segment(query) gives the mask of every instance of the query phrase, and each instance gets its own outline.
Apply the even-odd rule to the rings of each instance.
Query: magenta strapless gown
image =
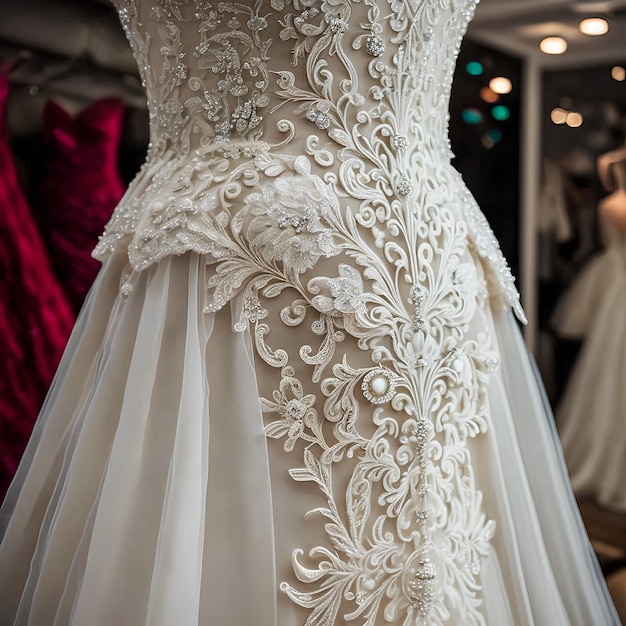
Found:
[[[9,146],[4,114],[9,85],[7,77],[0,75],[0,338],[0,461],[0,499],[4,493],[20,459],[70,333],[74,319],[70,305],[53,271],[38,229],[18,183],[16,171]]]
[[[43,231],[54,269],[76,314],[79,310],[102,264],[90,255],[113,211],[126,189],[117,168],[119,146],[123,121],[123,102],[113,99],[104,99],[92,103],[76,116],[71,115],[57,103],[50,101],[45,105],[43,122],[45,137],[50,150],[46,175],[41,188],[41,204],[45,229]]]

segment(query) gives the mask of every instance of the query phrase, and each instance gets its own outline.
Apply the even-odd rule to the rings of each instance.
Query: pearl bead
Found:
[[[370,383],[370,387],[373,393],[380,395],[384,394],[387,391],[389,384],[386,377],[382,375],[378,375],[373,378]]]

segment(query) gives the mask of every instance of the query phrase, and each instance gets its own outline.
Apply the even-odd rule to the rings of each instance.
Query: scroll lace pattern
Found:
[[[476,330],[485,326],[486,280],[468,249],[467,226],[445,205],[426,195],[423,204],[429,207],[416,230],[407,229],[404,204],[390,205],[386,223],[399,230],[393,240],[381,242],[382,255],[375,254],[358,220],[347,217],[331,187],[310,170],[310,161],[302,155],[292,165],[294,169],[246,195],[242,209],[233,216],[230,235],[236,246],[230,257],[215,264],[208,282],[207,312],[216,311],[240,291],[243,304],[236,330],[250,329],[258,356],[276,372],[276,391],[260,400],[267,418],[266,436],[282,441],[285,452],[303,460],[290,473],[293,480],[315,485],[320,490],[320,504],[313,511],[325,524],[329,545],[293,550],[293,567],[302,588],[285,583],[280,588],[296,603],[311,610],[306,625],[334,625],[339,617],[346,622],[374,626],[386,622],[406,625],[483,624],[480,572],[495,526],[482,512],[482,496],[476,485],[468,442],[487,430],[489,419],[485,388],[490,374],[498,365],[487,335]],[[320,341],[293,350],[279,343],[276,323],[296,331],[309,329]],[[334,468],[348,464],[352,469],[345,496],[333,491]],[[341,348],[343,343],[356,342],[370,364],[353,364],[354,350]],[[320,259],[335,259],[336,276],[318,276]],[[276,313],[273,301],[281,296],[291,302]]]
[[[455,62],[465,30],[478,0],[256,0],[245,3],[199,0],[114,0],[139,66],[148,95],[152,139],[147,162],[115,212],[93,255],[102,260],[119,248],[128,249],[131,265],[139,271],[171,254],[181,254],[189,250],[219,258],[226,250],[212,239],[212,225],[221,210],[232,211],[243,188],[256,184],[268,163],[258,166],[258,155],[269,154],[277,159],[302,152],[303,132],[309,136],[305,143],[318,168],[342,168],[334,182],[343,196],[355,192],[353,180],[366,187],[366,203],[377,193],[384,204],[393,195],[415,198],[421,186],[459,178],[449,163],[450,153],[447,143],[447,110]],[[515,283],[493,234],[460,180],[456,182],[466,219],[471,222],[470,236],[493,275],[495,287],[522,318]],[[282,138],[269,143],[263,139],[270,128]],[[290,56],[292,72],[283,59]]]
[[[485,517],[472,466],[471,441],[485,433],[490,422],[485,389],[498,357],[483,330],[489,280],[496,282],[508,304],[518,306],[513,280],[490,230],[449,161],[446,113],[453,68],[462,35],[474,9],[475,0],[257,0],[248,3],[159,0],[146,15],[140,0],[117,0],[118,9],[144,73],[155,132],[148,163],[123,203],[96,251],[104,257],[125,241],[134,270],[143,269],[164,256],[192,250],[204,254],[209,266],[205,312],[216,312],[237,295],[243,305],[234,329],[251,333],[259,357],[275,373],[274,393],[261,399],[268,437],[282,442],[285,453],[294,457],[291,479],[317,487],[321,504],[310,513],[319,517],[328,537],[325,545],[294,548],[293,568],[300,585],[283,583],[280,588],[297,604],[310,610],[306,626],[333,626],[338,620],[363,625],[437,626],[452,623],[483,625],[480,570],[496,526]],[[279,342],[278,325],[320,338],[292,350]],[[146,58],[152,45],[161,45],[162,75],[153,75]],[[352,468],[340,501],[333,482],[339,466]],[[198,33],[196,47],[184,46],[181,31],[190,22]],[[280,44],[291,56],[291,69],[271,63]],[[141,23],[148,18],[158,23],[159,44],[151,41]],[[283,138],[277,142],[264,141],[270,118]],[[360,350],[343,349],[343,343],[357,345]]]

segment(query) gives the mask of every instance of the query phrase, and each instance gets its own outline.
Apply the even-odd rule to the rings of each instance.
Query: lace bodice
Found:
[[[394,202],[411,202],[418,220],[424,191],[435,186],[464,201],[460,208],[474,245],[491,267],[493,280],[508,302],[519,309],[512,277],[489,227],[450,162],[447,134],[448,106],[453,71],[462,38],[477,0],[257,0],[245,3],[180,0],[114,0],[133,49],[147,93],[151,127],[151,144],[146,164],[115,213],[94,254],[101,259],[120,247],[128,249],[133,268],[140,270],[166,256],[192,250],[219,258],[229,254],[229,245],[221,238],[225,222],[243,202],[243,191],[285,172],[296,172],[295,160],[306,156],[307,167],[333,187],[333,195],[362,199],[358,208],[341,201],[343,211],[370,211]]]
[[[457,2],[441,1],[386,2],[362,1],[276,0],[241,3],[168,0],[150,3],[124,0],[118,2],[121,18],[131,40],[148,94],[154,149],[158,154],[173,148],[177,154],[188,154],[195,148],[223,148],[225,143],[256,143],[290,139],[289,130],[280,124],[281,120],[322,130],[335,142],[343,146],[340,130],[355,138],[362,135],[364,148],[378,135],[393,151],[417,149],[439,159],[448,157],[446,134],[447,106],[455,60],[462,35],[475,6],[475,0]],[[378,121],[386,117],[391,135],[381,134]],[[282,150],[294,152],[287,141]]]

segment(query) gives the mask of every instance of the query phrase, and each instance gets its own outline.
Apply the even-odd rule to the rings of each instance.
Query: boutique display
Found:
[[[248,3],[177,0],[115,0],[146,87],[152,127],[147,161],[119,204],[94,252],[104,265],[80,315],[55,382],[0,515],[0,623],[12,624],[337,626],[341,624],[555,626],[619,623],[577,511],[547,405],[511,311],[524,319],[513,278],[486,221],[450,160],[447,110],[455,61],[475,0],[258,0]]]

